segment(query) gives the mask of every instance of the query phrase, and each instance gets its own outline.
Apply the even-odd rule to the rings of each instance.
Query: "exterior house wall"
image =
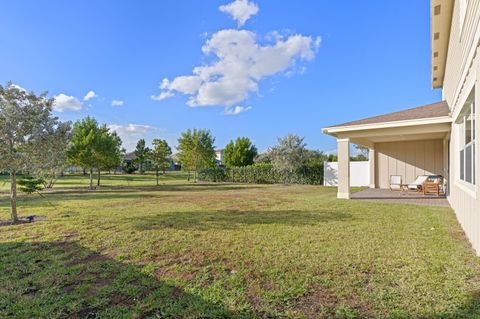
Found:
[[[390,188],[390,175],[398,175],[402,176],[402,183],[411,183],[420,175],[440,175],[445,176],[444,167],[444,163],[443,140],[439,139],[431,140],[408,141],[377,143],[375,145],[375,167],[376,173],[375,186],[381,188]]]
[[[479,68],[479,50],[480,30],[479,26],[480,20],[480,1],[469,0],[465,12],[460,11],[460,1],[455,1],[451,29],[443,90],[444,97],[450,106],[453,121],[451,133],[449,137],[449,166],[450,182],[448,199],[456,214],[458,219],[477,254],[480,254],[480,196],[478,184],[480,183],[479,129],[480,84],[478,80]],[[460,163],[460,127],[456,122],[468,96],[473,89],[475,89],[476,119],[476,186],[460,181]]]

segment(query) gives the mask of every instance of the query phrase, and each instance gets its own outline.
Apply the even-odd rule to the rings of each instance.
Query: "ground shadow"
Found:
[[[160,213],[139,218],[127,218],[126,220],[131,222],[134,227],[139,230],[147,230],[164,228],[187,229],[205,230],[212,229],[231,229],[249,225],[277,225],[296,226],[313,225],[318,223],[322,223],[352,220],[352,215],[348,213],[336,211],[307,211],[295,210],[255,211],[232,210],[228,211],[199,211],[191,212],[179,211]]]
[[[86,200],[100,200],[117,199],[156,198],[160,196],[170,196],[166,193],[182,193],[205,192],[211,191],[232,192],[243,190],[253,190],[262,187],[260,186],[225,184],[189,184],[183,185],[178,185],[142,186],[102,186],[95,190],[89,190],[87,186],[81,186],[62,188],[54,188],[40,193],[44,196],[40,197],[35,194],[30,195],[18,194],[19,203],[23,204],[31,202],[51,201],[53,204],[57,201]],[[8,193],[0,193],[0,207],[7,207],[10,205]]]
[[[0,288],[0,318],[96,318],[101,317],[120,318],[255,318],[256,314],[246,311],[241,313],[230,311],[220,304],[216,304],[206,301],[198,296],[186,292],[181,288],[161,281],[149,274],[148,267],[139,267],[122,263],[101,255],[74,242],[44,242],[40,243],[0,243],[0,277],[2,284]]]

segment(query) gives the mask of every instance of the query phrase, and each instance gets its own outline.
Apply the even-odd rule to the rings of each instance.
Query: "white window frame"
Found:
[[[467,104],[460,116],[461,120],[460,125],[460,137],[459,152],[458,154],[460,163],[459,168],[459,179],[464,183],[472,187],[476,185],[476,170],[477,172],[476,163],[476,127],[475,129],[476,121],[476,116],[475,97],[466,103]],[[467,149],[470,148],[470,181],[468,180],[467,175],[467,162],[468,164]],[[468,122],[470,126],[470,141],[466,143],[467,130],[467,126]],[[466,121],[470,115],[470,122]],[[462,151],[463,153],[463,159],[462,156]]]

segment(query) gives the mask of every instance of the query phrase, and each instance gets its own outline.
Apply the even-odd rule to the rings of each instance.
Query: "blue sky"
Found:
[[[56,113],[62,120],[76,120],[89,115],[117,130],[129,150],[138,138],[165,138],[173,144],[181,131],[193,127],[210,129],[216,138],[216,146],[221,147],[238,136],[249,136],[261,151],[273,145],[278,137],[294,132],[304,137],[310,148],[329,150],[335,148],[335,139],[321,134],[321,127],[434,102],[441,99],[441,91],[431,89],[430,76],[429,5],[428,0],[382,1],[245,1],[249,6],[219,7],[231,4],[233,0],[215,1],[32,1],[18,0],[4,2],[0,11],[0,35],[2,42],[0,53],[0,83],[9,81],[36,92],[48,91],[50,95],[60,97]],[[241,27],[242,17],[248,18]],[[232,52],[232,40],[237,44]],[[92,97],[84,99],[89,91]]]

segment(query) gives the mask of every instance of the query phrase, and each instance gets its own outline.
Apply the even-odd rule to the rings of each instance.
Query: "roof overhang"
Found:
[[[432,52],[431,50],[432,72],[432,88],[441,88],[443,85],[448,49],[453,8],[454,0],[431,0],[431,44]]]
[[[346,138],[350,139],[352,143],[359,144],[368,147],[373,147],[374,143],[412,140],[422,140],[443,138],[451,129],[452,118],[449,116],[444,116],[440,117],[432,118],[409,120],[359,125],[330,127],[322,129],[323,133],[330,135],[337,138]]]

